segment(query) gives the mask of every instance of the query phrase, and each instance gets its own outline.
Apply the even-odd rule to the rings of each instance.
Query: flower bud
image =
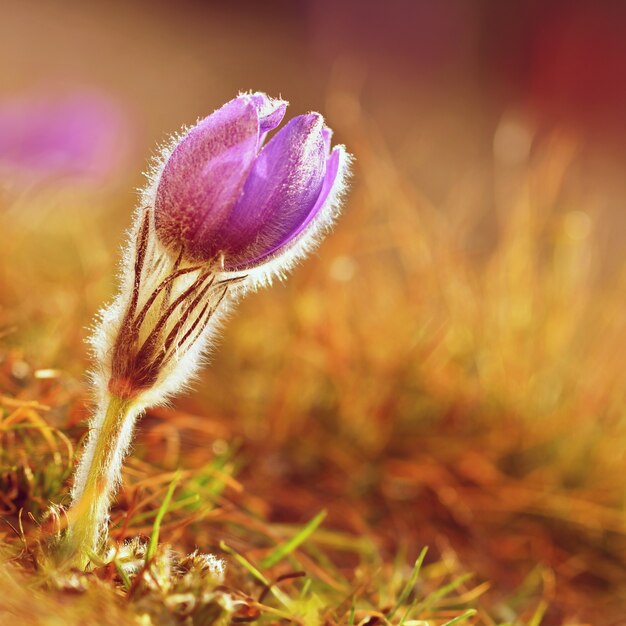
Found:
[[[200,122],[174,147],[157,179],[154,204],[156,233],[161,243],[176,255],[182,249],[184,259],[195,262],[209,262],[219,258],[224,271],[244,271],[256,268],[293,249],[302,239],[316,235],[318,222],[329,223],[333,203],[342,187],[348,161],[343,145],[330,150],[330,130],[325,128],[322,116],[316,113],[297,116],[284,126],[263,146],[265,134],[280,125],[287,103],[269,98],[263,94],[240,95]]]

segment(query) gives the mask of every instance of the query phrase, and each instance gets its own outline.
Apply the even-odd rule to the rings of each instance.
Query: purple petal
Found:
[[[168,160],[158,183],[155,205],[155,221],[158,236],[164,245],[178,251],[183,244],[187,257],[196,260],[210,260],[217,252],[215,245],[215,234],[226,219],[241,193],[258,151],[259,145],[259,119],[256,108],[250,96],[241,96],[231,101],[196,125],[175,148]]]
[[[300,224],[297,229],[293,231],[289,234],[287,243],[289,243],[301,234],[319,214],[322,210],[337,180],[341,159],[344,149],[342,146],[336,146],[331,153],[326,163],[326,172],[324,178],[323,184],[316,202],[306,218]]]
[[[324,142],[326,155],[329,155],[331,151],[331,143],[333,132],[330,128],[324,126],[322,130],[322,134]]]
[[[289,241],[291,234],[299,229],[318,199],[324,178],[326,161],[324,139],[322,134],[323,120],[317,113],[295,117],[276,134],[259,155],[245,184],[242,196],[234,208],[222,233],[226,269],[241,269],[249,266]]]
[[[285,249],[289,247],[310,227],[312,223],[322,212],[337,180],[341,159],[345,149],[341,146],[337,146],[333,150],[326,162],[326,170],[321,190],[315,203],[306,218],[299,223],[298,226],[285,236],[281,242],[272,249],[268,249],[261,255],[254,260],[255,265],[259,264],[281,252]]]
[[[265,93],[257,92],[249,96],[257,109],[259,117],[260,127],[260,133],[266,133],[274,129],[281,123],[286,111],[288,103],[282,100],[270,98]]]

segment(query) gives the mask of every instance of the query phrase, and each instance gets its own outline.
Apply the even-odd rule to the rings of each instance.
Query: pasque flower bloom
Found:
[[[119,480],[121,463],[129,446],[135,422],[146,407],[161,403],[189,382],[198,367],[221,315],[247,291],[280,274],[311,249],[336,216],[350,160],[343,146],[330,147],[331,133],[318,113],[296,116],[266,141],[267,134],[280,125],[288,103],[257,93],[240,95],[203,120],[163,150],[141,199],[122,266],[120,294],[102,313],[92,338],[96,364],[93,379],[97,408],[90,424],[90,433],[75,478],[63,552],[82,567],[105,538],[109,506]]]
[[[182,245],[184,257],[194,261],[209,261],[219,258],[226,271],[249,270],[281,255],[296,246],[303,236],[310,236],[319,222],[327,223],[335,207],[332,198],[341,188],[347,160],[343,145],[330,150],[331,131],[325,127],[322,116],[316,113],[298,116],[289,121],[263,146],[266,135],[280,124],[286,109],[286,102],[271,99],[262,94],[240,96],[197,124],[177,145],[167,160],[158,181],[155,202],[155,222],[157,235],[164,245],[176,253]]]

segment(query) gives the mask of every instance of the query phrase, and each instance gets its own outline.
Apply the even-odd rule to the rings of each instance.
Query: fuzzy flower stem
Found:
[[[109,506],[120,478],[122,462],[127,450],[135,421],[140,412],[131,400],[110,396],[99,425],[94,425],[86,446],[73,490],[73,501],[68,513],[68,526],[61,549],[61,555],[73,565],[82,569],[86,567],[92,553],[97,553],[106,535],[106,525],[108,518]]]

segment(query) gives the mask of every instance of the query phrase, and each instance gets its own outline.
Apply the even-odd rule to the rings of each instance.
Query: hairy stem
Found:
[[[119,482],[122,462],[129,446],[133,428],[137,417],[140,412],[131,400],[110,396],[105,406],[94,418],[91,431],[77,471],[72,493],[73,501],[68,513],[68,525],[60,551],[62,558],[68,560],[77,567],[84,569],[90,560],[90,554],[97,552],[105,540],[110,503]]]

